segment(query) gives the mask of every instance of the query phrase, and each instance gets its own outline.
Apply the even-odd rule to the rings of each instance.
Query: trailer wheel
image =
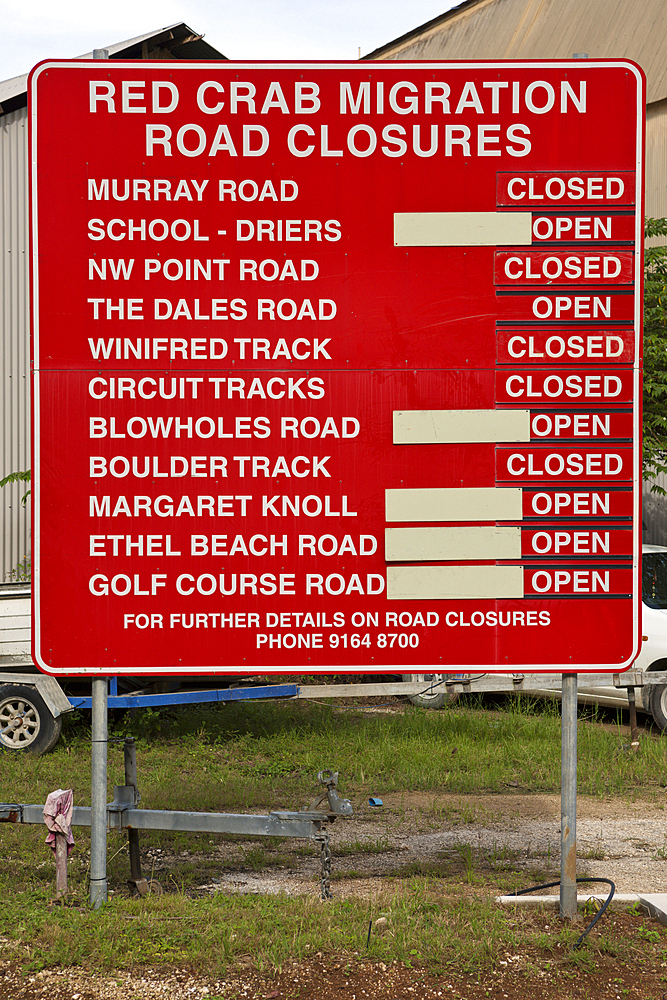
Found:
[[[445,706],[454,704],[458,698],[458,693],[449,692],[442,682],[447,675],[443,674],[403,674],[401,679],[405,682],[415,681],[424,685],[424,691],[414,695],[408,695],[409,699],[414,705],[425,708],[438,709]],[[430,685],[438,685],[431,689]]]
[[[62,728],[62,717],[54,718],[36,689],[27,685],[1,685],[0,690],[0,746],[10,750],[30,752],[36,755],[41,755],[53,749],[58,741]]]
[[[649,701],[649,708],[652,716],[657,725],[663,732],[667,731],[667,686],[661,685],[651,685],[651,691]]]

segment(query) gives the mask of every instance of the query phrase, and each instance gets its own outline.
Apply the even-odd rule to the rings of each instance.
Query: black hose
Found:
[[[576,883],[595,882],[603,882],[611,887],[609,895],[604,903],[593,919],[581,935],[575,944],[573,950],[577,950],[581,945],[586,937],[608,908],[615,893],[615,884],[610,880],[606,878],[582,877],[576,877]],[[560,880],[555,882],[547,883],[534,886],[507,894],[511,896],[519,896],[528,894],[540,889],[545,889],[560,886]]]

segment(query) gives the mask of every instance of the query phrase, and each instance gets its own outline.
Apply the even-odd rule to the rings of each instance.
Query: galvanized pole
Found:
[[[577,760],[577,674],[562,674],[561,755],[561,871],[560,894],[560,915],[564,918],[571,920],[576,916],[577,906],[576,861]]]
[[[107,842],[107,752],[108,736],[107,707],[108,695],[106,678],[95,678],[92,682],[92,742],[91,765],[91,852],[90,875],[90,904],[95,910],[107,901],[108,895],[106,864]]]
[[[129,827],[128,832],[129,858],[130,862],[130,875],[129,886],[137,891],[141,895],[146,895],[149,890],[149,883],[142,877],[140,852],[139,831]],[[125,784],[134,789],[134,803],[138,805],[139,798],[137,780],[137,770],[136,747],[134,738],[130,737],[125,739],[124,748]]]
[[[92,741],[91,764],[91,850],[90,873],[90,904],[95,910],[108,900],[108,891],[106,867],[107,843],[107,759],[108,737],[108,683],[106,678],[97,678],[92,681]],[[93,59],[109,59],[109,51],[106,49],[93,49]]]

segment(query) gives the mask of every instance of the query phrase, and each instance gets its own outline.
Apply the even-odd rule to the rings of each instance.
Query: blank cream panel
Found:
[[[427,410],[393,411],[393,444],[401,444],[518,442],[530,440],[530,411],[526,410]]]
[[[430,599],[504,599],[524,597],[523,567],[485,566],[397,566],[387,568],[387,598],[391,600]]]
[[[467,246],[532,245],[532,217],[530,213],[460,212],[446,213],[429,212],[425,213],[394,213],[394,246]]]
[[[521,555],[520,529],[515,527],[435,527],[393,528],[385,529],[385,560],[390,561],[417,561],[519,559]]]
[[[518,488],[477,487],[468,488],[389,489],[385,491],[386,521],[477,521],[522,520],[522,491]]]

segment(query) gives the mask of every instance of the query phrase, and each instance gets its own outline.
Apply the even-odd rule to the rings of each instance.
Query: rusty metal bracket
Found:
[[[19,823],[24,823],[23,814],[24,805],[18,804],[0,804],[0,822]]]

